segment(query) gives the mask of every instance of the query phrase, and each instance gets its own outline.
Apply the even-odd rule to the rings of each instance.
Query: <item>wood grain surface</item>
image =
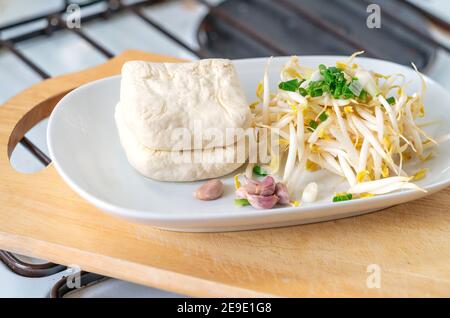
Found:
[[[59,99],[67,92],[89,81],[119,73],[124,61],[136,59],[158,61],[173,61],[177,59],[135,51],[128,51],[103,65],[78,73],[66,75],[44,81],[26,90],[0,107],[0,248],[66,265],[77,265],[85,270],[192,296],[259,297],[297,296],[304,297],[358,296],[365,297],[450,296],[450,189],[445,190],[424,199],[363,216],[323,223],[276,229],[230,233],[174,233],[131,223],[106,215],[83,200],[66,185],[58,175],[52,165],[36,174],[21,174],[10,167],[9,155],[25,132],[40,120],[47,117]],[[380,267],[381,288],[368,288],[367,281],[370,274],[367,270],[372,263]]]

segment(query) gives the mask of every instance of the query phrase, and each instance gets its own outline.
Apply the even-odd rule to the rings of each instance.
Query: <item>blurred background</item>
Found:
[[[199,0],[149,0],[145,1],[125,0],[0,0],[0,104],[24,89],[44,79],[94,66],[128,49],[136,49],[188,59],[197,59],[210,57],[239,58],[285,55],[348,55],[363,49],[368,57],[385,59],[407,65],[413,62],[425,73],[450,90],[450,0]],[[96,297],[181,297],[176,295],[88,273],[82,274],[82,284],[88,287],[72,293],[61,279],[68,271],[62,266],[0,251],[0,297]],[[50,163],[45,137],[47,121],[44,120],[30,131],[15,149],[11,161],[15,169],[24,172],[36,172]]]

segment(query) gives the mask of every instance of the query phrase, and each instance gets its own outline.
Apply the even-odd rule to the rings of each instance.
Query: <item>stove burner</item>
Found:
[[[210,7],[210,12],[199,26],[198,37],[201,48],[210,55],[234,59],[275,55],[349,55],[356,51],[365,50],[367,56],[384,59],[407,65],[414,61],[422,71],[433,62],[439,44],[432,39],[426,26],[426,20],[407,4],[399,0],[381,0],[377,1],[355,0],[244,0],[228,0],[216,7]],[[369,29],[366,24],[368,16],[367,6],[375,1],[381,8],[381,29]]]

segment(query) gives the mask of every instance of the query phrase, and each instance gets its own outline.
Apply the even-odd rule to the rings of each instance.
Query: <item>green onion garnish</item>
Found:
[[[244,206],[246,206],[250,205],[249,201],[246,199],[235,199],[235,205],[243,207]]]
[[[279,89],[287,91],[296,92],[298,91],[300,95],[304,96],[317,97],[323,96],[323,94],[328,93],[337,99],[347,99],[354,98],[355,94],[350,87],[351,84],[359,79],[354,77],[351,81],[347,83],[345,73],[337,67],[327,67],[322,64],[319,67],[319,71],[324,80],[310,81],[307,87],[300,87],[304,80],[293,79],[293,80],[279,83]],[[358,98],[365,99],[368,94],[363,90]]]
[[[263,176],[263,177],[268,175],[268,173],[263,169],[259,166],[255,166],[253,169],[253,173],[254,173],[259,176]]]
[[[321,64],[319,66],[319,70],[322,75],[324,75],[326,73],[327,69],[327,67],[325,65]]]
[[[387,99],[386,100],[390,105],[394,105],[396,102],[396,101],[395,97],[390,97]]]
[[[329,93],[335,98],[342,98],[346,99],[353,98],[354,95],[348,86],[352,83],[347,83],[344,72],[336,67],[331,67],[327,68],[325,65],[321,64],[319,67],[319,71],[324,79],[316,81],[311,81],[306,89],[300,91],[300,94],[304,96],[308,95],[312,97],[317,97],[321,96],[325,93]]]
[[[306,89],[301,87],[299,88],[299,92],[303,97],[304,95],[304,97],[308,95],[308,93]]]
[[[326,111],[323,111],[319,116],[320,121],[323,122],[327,120],[329,116],[328,115]]]
[[[316,89],[310,92],[309,95],[312,97],[319,97],[323,95],[323,89],[319,88],[320,89]]]
[[[363,89],[360,94],[359,97],[359,99],[363,100],[364,102],[367,98],[367,92]]]
[[[344,194],[338,195],[333,198],[333,202],[339,202],[352,200],[353,197],[352,194],[348,193],[350,194]]]
[[[282,82],[279,84],[279,88],[282,90],[288,91],[295,92],[297,91],[301,83],[298,79],[293,79],[293,80]]]
[[[312,120],[311,120],[309,124],[309,127],[313,129],[311,130],[313,130],[317,129],[318,125],[319,125],[316,121]]]

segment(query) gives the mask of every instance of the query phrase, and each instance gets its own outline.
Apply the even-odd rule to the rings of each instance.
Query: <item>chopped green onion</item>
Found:
[[[328,115],[326,111],[323,111],[319,116],[320,121],[323,122],[327,120],[329,116]]]
[[[293,79],[293,80],[282,82],[279,84],[279,88],[282,90],[288,91],[295,92],[297,91],[301,83],[298,79]]]
[[[323,95],[323,89],[317,89],[315,90],[310,92],[310,96],[313,97],[319,97]]]
[[[353,98],[355,96],[349,89],[347,85],[344,89],[344,91],[341,96],[341,98],[348,99]]]
[[[391,105],[394,105],[396,103],[396,99],[393,97],[391,97],[385,100]]]
[[[253,173],[254,173],[259,176],[268,176],[268,173],[263,169],[259,166],[255,166],[253,169]]]
[[[244,206],[246,206],[250,205],[249,201],[246,199],[235,199],[235,205],[243,207]]]
[[[348,193],[350,194],[344,194],[338,195],[333,198],[333,202],[339,202],[352,200],[353,197],[352,194]]]
[[[304,96],[319,97],[326,93],[330,93],[333,97],[337,99],[342,98],[346,99],[353,98],[355,95],[349,87],[352,82],[348,83],[346,82],[345,73],[341,70],[335,67],[331,67],[327,68],[325,65],[321,64],[319,67],[319,71],[324,80],[310,81],[308,87],[299,89],[300,94]]]
[[[360,94],[359,97],[359,99],[363,100],[364,102],[367,98],[367,91],[366,91],[363,89]]]
[[[309,127],[313,129],[313,130],[317,129],[318,125],[318,123],[316,121],[312,120],[311,120],[309,124]]]
[[[327,69],[327,67],[325,65],[321,64],[319,66],[319,70],[322,76],[323,75],[324,75]]]
[[[308,93],[306,89],[301,87],[299,88],[299,92],[303,97],[304,95],[304,97],[308,95]]]

